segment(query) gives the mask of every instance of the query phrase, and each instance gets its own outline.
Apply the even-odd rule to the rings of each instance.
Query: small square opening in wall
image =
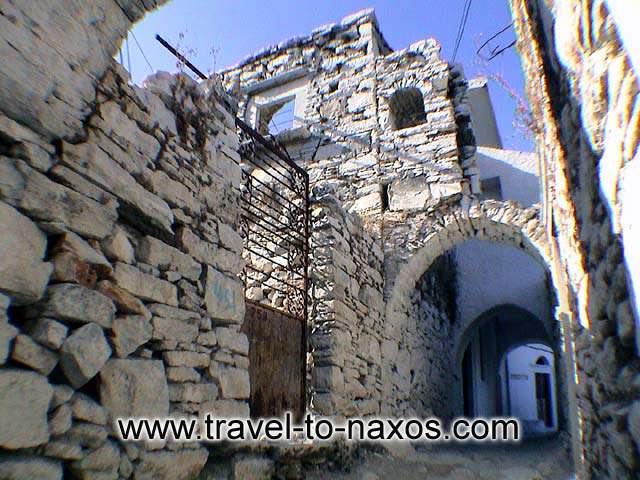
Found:
[[[480,180],[481,187],[481,191],[480,198],[484,200],[484,199],[503,200],[500,177],[496,176]]]
[[[392,130],[398,130],[408,128],[422,124],[426,122],[426,114],[424,104],[424,99],[421,91],[417,88],[413,87],[402,88],[394,92],[388,100],[390,112],[390,125]]]
[[[295,96],[287,99],[260,107],[259,114],[259,131],[264,134],[268,134],[275,135],[284,131],[292,129],[294,125],[295,111]]]

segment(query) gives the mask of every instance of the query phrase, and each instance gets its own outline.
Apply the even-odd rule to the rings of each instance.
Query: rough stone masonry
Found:
[[[313,220],[311,339],[311,408],[325,414],[437,415],[451,419],[456,402],[450,385],[458,379],[453,352],[459,347],[450,341],[453,309],[441,309],[450,282],[440,269],[429,270],[431,263],[457,244],[475,238],[512,245],[532,255],[545,268],[550,267],[549,254],[538,212],[508,202],[480,203],[475,141],[470,122],[467,83],[460,69],[442,60],[439,43],[431,38],[393,52],[382,35],[373,10],[364,10],[333,24],[321,26],[305,37],[298,37],[261,51],[222,72],[224,82],[239,100],[239,116],[267,133],[277,107],[295,97],[293,128],[276,136],[292,157],[309,172],[314,203]],[[430,277],[437,287],[423,301],[417,298]]]
[[[197,84],[186,75],[157,74],[146,80],[144,89],[132,85],[127,74],[112,60],[87,64],[85,55],[102,48],[99,41],[118,38],[128,28],[134,3],[124,10],[112,1],[68,12],[74,2],[58,2],[62,12],[45,12],[36,4],[2,7],[3,59],[7,47],[27,57],[37,49],[43,57],[37,59],[51,73],[40,77],[38,68],[16,58],[2,72],[0,127],[0,217],[3,223],[0,238],[0,437],[2,478],[189,478],[198,473],[207,461],[208,451],[197,444],[120,444],[114,436],[113,421],[116,417],[163,417],[212,411],[220,415],[248,416],[248,339],[238,331],[244,319],[243,287],[237,275],[242,268],[238,188],[240,173],[234,103],[215,80]],[[77,70],[74,53],[39,44],[42,31],[48,39],[65,38],[64,45],[77,45],[84,69]],[[69,34],[87,35],[88,43],[68,41]],[[50,90],[37,83],[41,80],[54,83]]]

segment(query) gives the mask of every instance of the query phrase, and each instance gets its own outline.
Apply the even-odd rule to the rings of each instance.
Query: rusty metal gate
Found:
[[[284,149],[271,140],[267,139],[240,120],[236,119],[241,145],[242,184],[241,189],[242,214],[241,227],[245,243],[243,253],[246,263],[244,272],[246,307],[245,321],[241,330],[248,335],[250,364],[249,370],[251,383],[250,406],[252,416],[280,416],[286,411],[292,411],[300,420],[306,407],[306,359],[307,347],[309,236],[309,178],[307,173],[293,162]],[[156,35],[157,40],[201,79],[208,78],[164,39]]]
[[[284,149],[262,136],[242,121],[237,119],[241,142],[241,154],[243,174],[241,197],[242,207],[241,228],[244,240],[246,316],[242,329],[249,338],[250,375],[251,383],[250,409],[253,417],[282,416],[286,410],[300,418],[305,411],[308,296],[309,214],[309,175],[291,160]]]

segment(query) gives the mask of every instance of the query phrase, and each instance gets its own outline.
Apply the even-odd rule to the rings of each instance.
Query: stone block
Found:
[[[181,183],[171,178],[164,172],[160,170],[156,170],[148,173],[145,177],[149,186],[151,191],[167,202],[168,204],[178,208],[185,208],[191,214],[195,216],[199,215],[202,206],[187,187]]]
[[[162,303],[172,306],[178,306],[177,289],[173,284],[145,273],[130,265],[122,263],[117,263],[115,267],[114,276],[115,283],[120,287],[132,294],[144,300]]]
[[[14,304],[30,303],[42,298],[53,267],[50,263],[43,262],[46,246],[46,236],[31,220],[4,202],[0,202],[0,218],[2,218],[2,233],[0,237],[0,292],[10,296]]]
[[[108,430],[104,426],[81,422],[73,424],[71,428],[62,438],[85,448],[97,448],[104,444],[108,437]]]
[[[56,284],[48,287],[45,298],[32,310],[40,315],[57,318],[72,323],[95,323],[106,328],[110,327],[115,311],[115,306],[109,298],[98,292],[76,284]]]
[[[98,276],[96,271],[92,266],[78,258],[73,252],[59,252],[52,257],[53,267],[54,267],[51,279],[56,283],[75,283],[91,289],[94,287]]]
[[[248,371],[243,369],[232,367],[226,367],[219,364],[212,364],[209,368],[209,374],[219,385],[222,399],[248,399],[250,394],[250,380]]]
[[[120,464],[120,452],[115,443],[111,441],[107,441],[103,445],[87,454],[83,459],[75,461],[71,465],[71,471],[82,477],[84,472],[92,472],[91,476],[95,476],[95,472],[99,472],[105,477],[117,478],[117,471]]]
[[[197,342],[200,345],[211,347],[217,345],[217,339],[216,335],[214,331],[207,331],[209,332],[204,332],[198,335]]]
[[[186,480],[195,478],[203,468],[209,456],[208,450],[201,448],[188,449],[172,452],[167,451],[155,452],[142,452],[140,459],[135,471],[135,480],[155,480],[159,479]]]
[[[8,323],[6,309],[9,305],[8,297],[0,294],[0,365],[4,365],[11,350],[11,343],[19,331],[16,327]],[[1,305],[2,302],[6,305]]]
[[[43,345],[54,350],[58,350],[62,345],[67,336],[68,328],[61,323],[49,318],[38,318],[30,325],[28,330],[29,334],[34,340]]]
[[[218,387],[212,383],[190,383],[185,382],[181,383],[169,384],[169,399],[173,402],[179,402],[200,403],[218,398]]]
[[[140,222],[149,224],[168,233],[172,233],[173,215],[170,208],[164,201],[141,186],[128,171],[123,168],[104,151],[95,144],[89,143],[75,145],[64,143],[63,163],[80,174],[96,183],[100,187],[110,192],[121,200],[122,207],[132,209],[131,216],[135,216]]]
[[[211,267],[207,267],[207,274],[205,300],[206,308],[208,312],[214,319],[224,323],[232,323],[241,324],[244,320],[245,308],[243,290],[242,284],[237,280],[229,278]]]
[[[204,368],[210,365],[210,358],[209,354],[195,352],[179,351],[168,351],[163,353],[163,359],[169,366],[180,367]]]
[[[112,203],[102,204],[59,184],[53,182],[43,175],[22,165],[17,166],[23,176],[25,183],[24,191],[17,206],[31,217],[48,222],[57,222],[84,237],[99,239],[106,237],[112,230],[117,217],[116,205]]]
[[[71,408],[66,404],[58,407],[51,415],[49,419],[49,430],[51,435],[55,437],[62,435],[70,429],[72,425],[72,415]]]
[[[159,317],[170,318],[193,324],[198,324],[201,318],[198,313],[188,310],[169,306],[161,304],[149,304],[148,307],[150,312]]]
[[[72,385],[76,388],[81,387],[98,373],[112,353],[111,349],[105,337],[102,329],[96,323],[90,323],[75,330],[65,341],[60,351],[61,355],[60,362],[63,370]]]
[[[104,252],[110,259],[130,264],[134,262],[135,258],[134,250],[124,230],[117,225],[110,236],[103,240],[101,244]]]
[[[214,329],[217,339],[217,343],[221,349],[227,349],[235,353],[238,353],[244,355],[248,355],[249,351],[249,342],[245,334],[225,327],[221,327]]]
[[[200,417],[204,418],[204,416],[208,413],[217,418],[249,418],[250,414],[249,404],[245,401],[233,400],[216,400],[212,401],[207,401],[201,405],[199,412]]]
[[[172,382],[198,382],[201,380],[201,376],[199,372],[191,367],[167,367],[166,369],[167,379]]]
[[[52,385],[53,389],[53,396],[51,402],[51,408],[55,408],[58,406],[68,402],[71,398],[75,390],[68,385],[64,384],[58,385]]]
[[[5,456],[0,457],[0,473],[2,480],[21,480],[25,479],[34,480],[62,480],[63,476],[62,464],[58,461],[33,455],[19,454],[15,455]]]
[[[106,425],[107,419],[106,411],[102,406],[86,395],[76,391],[70,402],[70,408],[74,419],[100,425]]]
[[[27,335],[19,334],[14,340],[11,358],[15,361],[31,368],[46,376],[50,374],[58,363],[58,355],[50,350],[40,345],[34,341]]]
[[[60,238],[53,247],[52,253],[65,252],[69,252],[74,254],[81,260],[95,267],[101,271],[106,273],[111,271],[111,265],[104,255],[76,234],[71,232],[65,232]]]
[[[100,373],[100,397],[101,403],[107,411],[112,422],[115,418],[133,417],[167,417],[169,410],[169,395],[164,366],[162,361],[156,360],[124,359],[110,359]]]
[[[390,185],[388,190],[389,198],[389,209],[392,211],[399,211],[425,208],[432,203],[432,195],[429,182],[425,178],[417,177],[412,178],[400,179],[395,181]]]
[[[0,374],[0,447],[11,450],[32,447],[46,443],[49,439],[47,413],[53,393],[53,389],[45,377],[37,373],[13,369],[1,369]]]
[[[242,237],[230,226],[226,223],[218,222],[218,233],[220,241],[221,246],[222,246],[237,254],[241,254],[244,244]]]
[[[153,237],[147,236],[140,240],[138,247],[137,254],[138,259],[143,262],[157,267],[162,270],[173,270],[178,272],[183,276],[196,282],[199,278],[202,270],[201,265],[190,256],[171,246]]]
[[[313,371],[313,383],[315,388],[319,391],[339,393],[344,391],[344,377],[341,369],[335,366],[328,366],[326,367],[316,367]]]
[[[180,244],[185,251],[201,262],[212,266],[220,270],[228,272],[234,275],[240,272],[244,266],[242,258],[236,253],[206,241],[195,235],[191,229],[187,227],[183,227],[178,233]]]
[[[61,439],[59,440],[53,440],[49,442],[44,446],[43,453],[45,456],[64,460],[76,460],[81,459],[84,455],[82,448],[79,444],[66,440]]]
[[[112,282],[107,280],[103,280],[97,284],[97,290],[104,295],[110,298],[115,304],[117,311],[127,314],[141,315],[150,318],[150,313],[141,301],[133,295],[119,287]]]
[[[158,340],[172,340],[180,342],[190,342],[195,340],[198,335],[198,327],[194,325],[178,320],[160,317],[153,317],[152,321],[153,329],[153,339]]]
[[[117,356],[123,358],[128,356],[152,338],[153,328],[150,322],[146,317],[139,315],[128,315],[130,316],[117,317],[113,322],[111,329],[112,333],[111,340]]]
[[[232,480],[270,480],[275,474],[275,464],[274,460],[263,456],[244,454],[239,454],[234,457],[232,464]]]
[[[9,354],[11,350],[11,345],[13,340],[17,335],[19,330],[13,326],[7,323],[0,323],[0,365],[5,364]]]

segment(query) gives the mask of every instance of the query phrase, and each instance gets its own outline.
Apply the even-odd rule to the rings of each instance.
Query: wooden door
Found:
[[[304,387],[303,376],[305,372],[305,354],[303,354],[303,320],[266,306],[247,300],[245,319],[242,329],[249,339],[250,378],[251,384],[250,407],[252,417],[279,417],[289,410],[299,422],[304,411]]]

